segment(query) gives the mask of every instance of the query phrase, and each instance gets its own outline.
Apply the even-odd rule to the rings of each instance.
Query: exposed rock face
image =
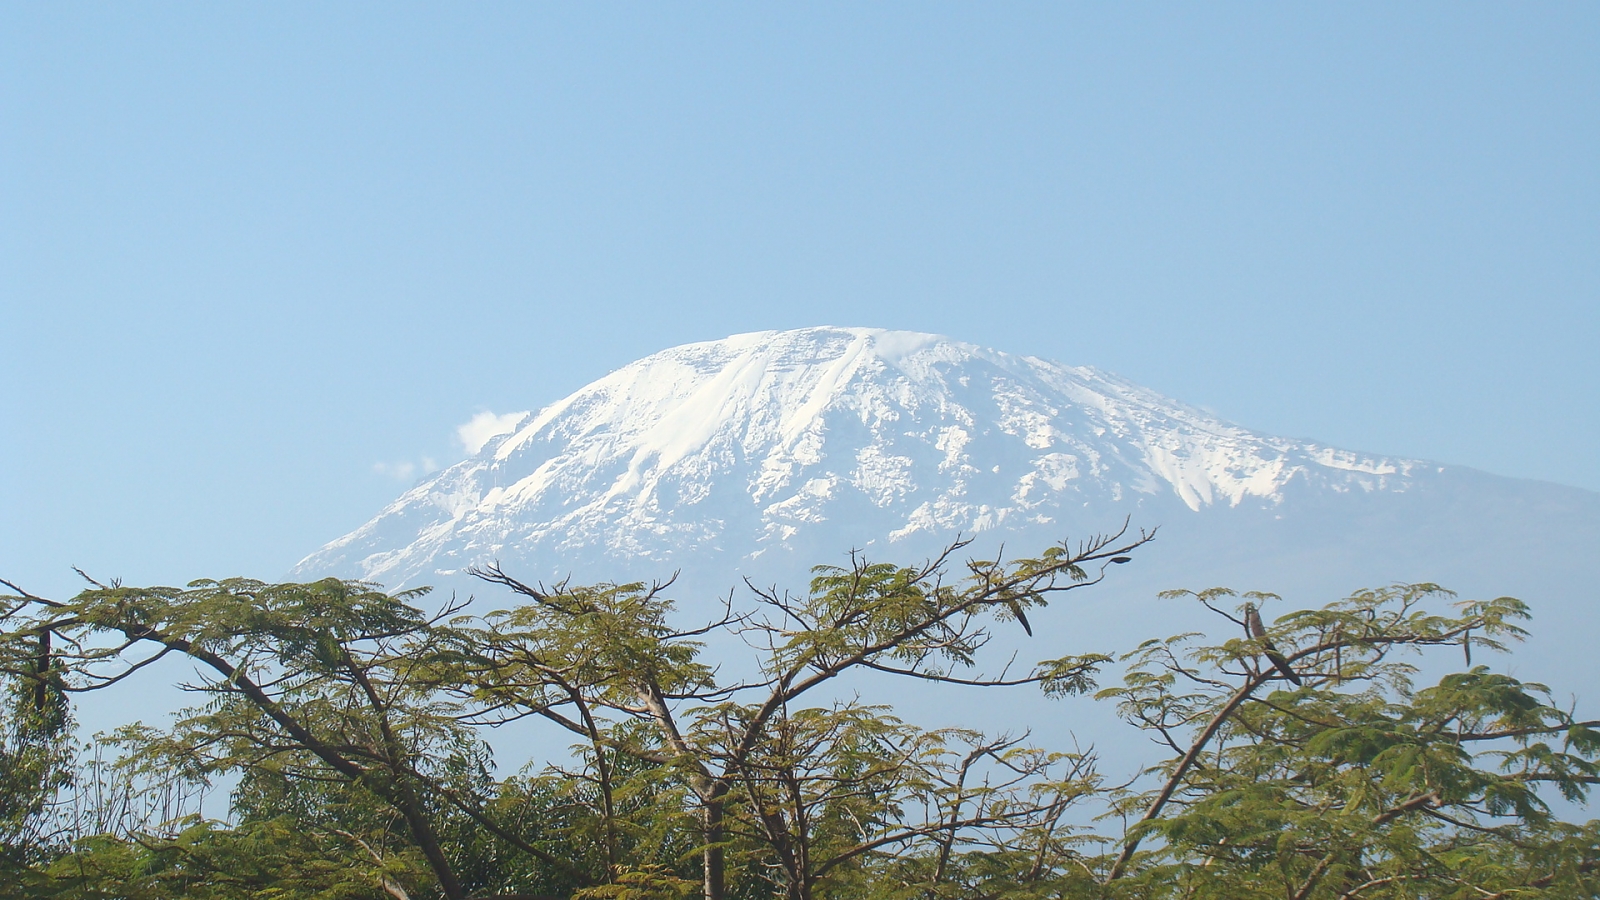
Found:
[[[1404,492],[1443,470],[1423,462],[1377,457],[1256,434],[1097,370],[992,351],[933,335],[866,329],[817,328],[748,334],[666,350],[629,365],[529,417],[470,458],[418,484],[368,523],[301,562],[297,575],[341,574],[398,586],[424,582],[494,558],[545,577],[571,572],[694,569],[713,559],[727,571],[759,571],[758,559],[866,547],[879,556],[926,551],[960,533],[1038,542],[1116,525],[1127,514],[1149,525],[1212,507],[1277,508],[1292,493]]]

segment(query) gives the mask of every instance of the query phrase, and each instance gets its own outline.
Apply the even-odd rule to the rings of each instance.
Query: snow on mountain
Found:
[[[531,577],[600,580],[656,575],[715,562],[732,574],[761,570],[763,561],[809,565],[861,546],[878,558],[904,559],[963,534],[1041,542],[1118,525],[1125,515],[1153,525],[1214,509],[1275,510],[1293,495],[1403,494],[1444,469],[1424,462],[1367,455],[1254,433],[1098,370],[986,349],[935,335],[874,329],[825,327],[749,334],[672,348],[625,366],[487,439],[473,456],[418,483],[366,524],[306,558],[294,569],[296,578],[333,574],[400,586],[428,583],[494,559]]]

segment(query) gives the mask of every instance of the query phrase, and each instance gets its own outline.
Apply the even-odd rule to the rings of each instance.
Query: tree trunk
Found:
[[[723,827],[724,807],[720,799],[706,802],[702,808],[703,870],[703,900],[725,900],[725,864],[723,842],[725,836]]]
[[[456,877],[430,822],[412,793],[403,786],[396,786],[399,802],[395,804],[401,813],[414,840],[425,856],[447,900],[465,900],[466,892]]]

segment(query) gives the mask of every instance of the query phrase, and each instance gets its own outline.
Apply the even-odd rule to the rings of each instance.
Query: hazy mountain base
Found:
[[[993,670],[1014,653],[1019,667],[1067,653],[1126,652],[1151,635],[1214,627],[1193,605],[1158,599],[1160,590],[1221,586],[1275,592],[1284,599],[1265,608],[1267,619],[1341,598],[1359,589],[1396,583],[1436,582],[1465,599],[1512,595],[1528,602],[1535,617],[1532,638],[1517,652],[1509,671],[1521,678],[1581,691],[1600,682],[1600,656],[1591,649],[1599,604],[1591,569],[1594,548],[1600,545],[1600,495],[1578,489],[1448,467],[1418,480],[1413,490],[1396,493],[1331,493],[1289,486],[1281,503],[1188,509],[1174,497],[1150,498],[1128,510],[1087,510],[1069,533],[1047,526],[980,533],[963,554],[988,559],[1001,546],[1008,557],[1036,554],[1051,542],[1120,526],[1126,514],[1134,527],[1159,527],[1158,537],[1128,565],[1116,568],[1105,583],[1031,615],[1034,637],[1013,624],[997,627],[985,657]],[[540,565],[525,559],[502,559],[507,571],[529,581],[584,583],[663,580],[678,575],[668,594],[677,601],[676,621],[685,625],[715,616],[731,591],[736,606],[750,597],[743,580],[803,591],[817,562],[843,564],[852,545],[871,559],[910,565],[943,549],[929,534],[890,543],[847,524],[867,520],[845,516],[831,547],[810,534],[750,561],[713,548],[653,560],[591,552]],[[1108,706],[1075,699],[1052,701],[1029,689],[992,692],[926,687],[901,681],[890,690],[898,714],[927,727],[964,726],[996,733],[1030,731],[1042,745],[1095,744],[1115,769],[1133,770],[1147,759],[1147,740],[1117,720]],[[512,602],[501,591],[459,571],[436,578],[436,602],[453,594],[476,596],[475,608],[486,610]],[[503,747],[538,756],[563,753],[566,737],[531,728]],[[749,652],[731,641],[709,652],[733,673]],[[836,691],[846,697],[865,686],[845,682]],[[878,689],[862,689],[863,695],[884,697]]]
[[[1191,604],[1157,599],[1162,589],[1224,586],[1282,594],[1264,610],[1268,619],[1327,602],[1361,588],[1399,582],[1435,581],[1469,598],[1511,595],[1528,601],[1535,617],[1530,638],[1505,665],[1516,676],[1578,692],[1589,702],[1600,679],[1600,656],[1591,648],[1598,605],[1590,564],[1600,540],[1600,494],[1449,467],[1403,494],[1325,493],[1290,489],[1282,504],[1190,510],[1174,498],[1150,498],[1127,510],[1089,510],[1068,535],[1118,526],[1127,514],[1136,526],[1159,526],[1159,537],[1105,583],[1031,614],[1033,638],[1011,622],[998,626],[984,659],[991,672],[1015,652],[1019,668],[1068,653],[1125,652],[1152,635],[1215,627]],[[941,548],[931,537],[888,543],[860,529],[841,528],[837,546],[792,545],[749,561],[712,549],[656,560],[591,553],[541,565],[525,559],[504,559],[506,570],[529,581],[571,578],[574,583],[663,579],[682,569],[669,594],[678,602],[676,621],[686,624],[714,617],[731,591],[736,604],[750,600],[741,579],[803,591],[817,562],[843,563],[851,546],[863,547],[870,558],[912,564]],[[898,715],[927,727],[964,726],[995,733],[1031,733],[1032,742],[1051,747],[1096,746],[1110,775],[1128,774],[1160,755],[1148,738],[1117,719],[1110,705],[1079,698],[1048,700],[1029,687],[996,691],[931,686],[900,680],[888,685],[843,680],[832,693],[892,699]],[[498,730],[495,740],[501,771],[566,758],[570,736],[536,722]],[[155,723],[194,697],[166,685],[193,678],[186,663],[174,660],[156,666],[135,705],[136,715]],[[455,594],[475,596],[474,609],[482,612],[514,602],[503,590],[459,572],[435,577],[431,606]],[[979,534],[967,554],[989,555],[1003,539],[1007,554],[1031,555],[1065,535],[1049,527]],[[129,698],[115,692],[82,696],[76,711],[87,732],[109,729],[128,721]],[[749,650],[725,638],[707,649],[732,678]],[[1442,673],[1424,672],[1424,684]]]

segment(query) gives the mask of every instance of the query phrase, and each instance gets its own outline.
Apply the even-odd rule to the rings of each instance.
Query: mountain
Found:
[[[934,335],[858,328],[814,328],[749,334],[672,348],[630,364],[526,418],[467,459],[423,480],[358,529],[311,554],[296,567],[292,577],[351,576],[397,587],[428,583],[471,589],[465,568],[495,560],[523,580],[616,581],[681,575],[677,588],[686,610],[748,579],[802,587],[810,565],[841,562],[853,547],[878,560],[914,563],[961,535],[977,539],[972,551],[1035,553],[1053,541],[1121,527],[1161,528],[1157,541],[1093,602],[1073,607],[1068,642],[1121,641],[1179,630],[1186,612],[1152,597],[1160,588],[1223,585],[1283,592],[1288,603],[1320,603],[1358,588],[1398,581],[1438,581],[1466,592],[1522,595],[1541,613],[1533,670],[1593,682],[1600,671],[1584,644],[1597,625],[1588,565],[1600,540],[1600,495],[1575,488],[1503,478],[1459,467],[1356,452],[1253,432],[1098,370],[998,352]]]
[[[1420,461],[1377,457],[1252,433],[1103,372],[993,351],[932,335],[867,329],[815,328],[748,334],[666,350],[624,367],[531,416],[466,460],[421,482],[361,528],[305,559],[297,574],[333,572],[402,586],[495,558],[555,574],[583,564],[665,567],[710,555],[743,563],[800,546],[837,550],[986,533],[1105,527],[1129,512],[1165,516],[1217,506],[1275,508],[1292,492],[1404,492],[1443,470]]]

